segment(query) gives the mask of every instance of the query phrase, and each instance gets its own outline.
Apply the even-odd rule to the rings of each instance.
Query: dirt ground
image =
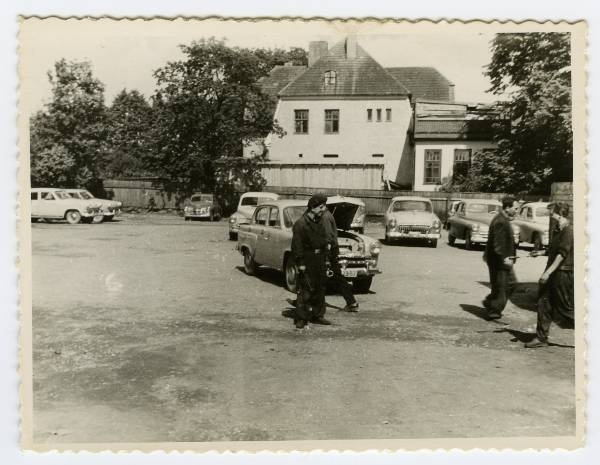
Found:
[[[307,330],[295,330],[291,320],[280,316],[290,294],[282,287],[282,275],[265,269],[255,278],[243,273],[241,256],[227,237],[227,223],[186,222],[174,215],[122,215],[117,221],[97,225],[33,224],[33,349],[34,439],[36,443],[273,440],[544,436],[573,435],[575,431],[574,353],[573,331],[552,326],[551,339],[558,345],[536,350],[522,348],[535,329],[535,284],[545,265],[545,258],[526,258],[522,249],[516,270],[520,283],[500,322],[484,321],[481,301],[488,292],[488,276],[481,252],[448,247],[443,237],[436,249],[411,244],[383,246],[380,263],[383,274],[376,277],[370,293],[358,296],[360,313],[338,313],[342,297],[328,295],[330,327],[313,325]],[[365,233],[381,239],[384,233],[380,225],[370,224]]]

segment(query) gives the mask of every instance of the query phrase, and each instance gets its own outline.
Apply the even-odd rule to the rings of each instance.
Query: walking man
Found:
[[[298,299],[294,322],[297,329],[302,329],[309,321],[318,324],[328,325],[332,323],[324,318],[325,312],[326,259],[328,252],[328,245],[327,236],[321,218],[326,208],[326,197],[317,193],[309,199],[307,209],[303,216],[294,223],[292,241],[292,254],[302,278],[298,282],[301,298]]]
[[[513,197],[507,196],[502,199],[502,209],[494,218],[490,224],[487,243],[483,259],[488,265],[491,288],[491,293],[484,299],[483,303],[488,312],[488,319],[500,319],[508,299],[507,290],[512,274],[512,269],[515,259],[515,248],[513,232],[510,222],[515,216],[517,211],[517,203]]]

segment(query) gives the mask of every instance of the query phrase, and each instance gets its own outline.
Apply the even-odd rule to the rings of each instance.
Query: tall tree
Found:
[[[155,173],[168,180],[167,187],[172,191],[187,193],[200,189],[217,192],[226,190],[237,181],[233,173],[229,176],[220,173],[217,177],[217,164],[222,171],[228,160],[242,157],[244,142],[265,137],[269,132],[278,130],[273,121],[273,107],[269,97],[261,92],[257,81],[271,69],[253,50],[226,46],[223,41],[208,39],[181,46],[186,59],[169,63],[155,72],[158,87],[152,101],[156,116],[154,137],[156,149],[146,157],[147,166]],[[255,173],[250,173],[248,178],[253,179]],[[257,169],[255,164],[245,167]],[[249,174],[248,168],[241,171]]]
[[[123,89],[115,98],[107,113],[107,135],[105,157],[103,169],[104,178],[113,177],[137,176],[149,174],[143,166],[144,159],[153,148],[150,135],[153,121],[153,115],[152,108],[141,93],[136,90],[128,91]]]
[[[548,193],[552,182],[573,180],[571,108],[570,33],[513,33],[496,35],[491,46],[492,58],[486,72],[492,81],[491,92],[506,99],[501,105],[504,113],[511,121],[510,131],[498,131],[496,138],[498,149],[495,156],[487,154],[474,163],[474,170],[484,175],[483,186],[488,190],[525,193]]]
[[[106,110],[104,103],[104,85],[93,76],[90,62],[67,61],[62,59],[55,63],[54,72],[49,72],[48,76],[51,86],[52,96],[46,107],[31,118],[31,171],[32,185],[49,185],[67,187],[91,186],[98,180],[100,172],[100,161],[106,130],[105,126]]]

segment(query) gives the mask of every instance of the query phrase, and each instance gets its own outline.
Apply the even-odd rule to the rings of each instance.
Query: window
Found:
[[[295,116],[295,134],[308,134],[308,122],[309,124],[308,116],[309,110],[294,110]]]
[[[339,133],[339,110],[325,110],[325,133]]]
[[[303,157],[303,154],[299,153],[301,154],[298,154],[298,157],[301,158]]]
[[[463,179],[467,176],[470,167],[471,161],[471,149],[455,149],[454,151],[453,180]]]
[[[334,71],[329,71],[325,72],[324,77],[324,82],[325,86],[334,86],[336,85],[337,77],[337,73]]]
[[[340,156],[337,154],[324,154],[323,157],[326,158],[337,158]]]
[[[441,184],[441,150],[433,150],[429,149],[425,150],[424,167],[424,184]]]
[[[269,209],[268,207],[263,207],[265,208],[260,208],[256,213],[256,224],[262,225],[266,225]]]
[[[268,225],[272,227],[280,227],[278,207],[272,207],[270,211],[269,217],[269,221]]]
[[[377,121],[380,122],[382,121],[382,111],[381,109],[377,109],[376,111],[377,117]]]
[[[392,109],[388,109],[390,108],[386,109],[386,121],[389,122],[391,121],[392,117]]]
[[[372,122],[373,114],[373,110],[371,109],[367,109],[367,120],[368,122]]]
[[[37,192],[31,192],[31,200],[37,200],[37,196],[38,196]]]
[[[372,157],[375,158],[383,158],[384,156],[384,154],[372,154]]]
[[[43,197],[44,200],[55,200],[54,196],[53,196],[52,192],[47,192]]]

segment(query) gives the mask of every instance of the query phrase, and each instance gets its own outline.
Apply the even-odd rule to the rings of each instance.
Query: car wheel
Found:
[[[472,250],[473,248],[473,244],[471,238],[471,234],[472,233],[468,232],[465,238],[465,250]]]
[[[249,275],[253,275],[256,274],[257,265],[249,250],[245,248],[244,253],[244,268],[245,272]]]
[[[533,249],[534,251],[538,251],[543,249],[543,246],[540,234],[536,233],[533,238]]]
[[[100,223],[104,221],[104,216],[102,215],[95,215],[91,220],[92,223],[96,224]]]
[[[76,210],[70,210],[65,213],[65,220],[70,224],[76,224],[80,223],[81,219],[81,214]]]
[[[433,248],[436,248],[437,246],[437,239],[433,239],[435,240],[430,241],[429,246]]]
[[[456,238],[453,234],[449,233],[448,234],[448,243],[450,246],[454,246],[455,244]]]
[[[357,280],[353,282],[353,287],[355,292],[358,293],[365,293],[369,292],[372,282],[373,278],[371,275],[370,277],[363,279]]]
[[[231,232],[229,232],[229,240],[234,241],[238,240],[237,239],[237,233]]]
[[[293,293],[295,293],[297,289],[297,278],[298,270],[294,260],[290,257],[288,257],[285,262],[284,268],[285,280],[285,285],[286,289]]]

